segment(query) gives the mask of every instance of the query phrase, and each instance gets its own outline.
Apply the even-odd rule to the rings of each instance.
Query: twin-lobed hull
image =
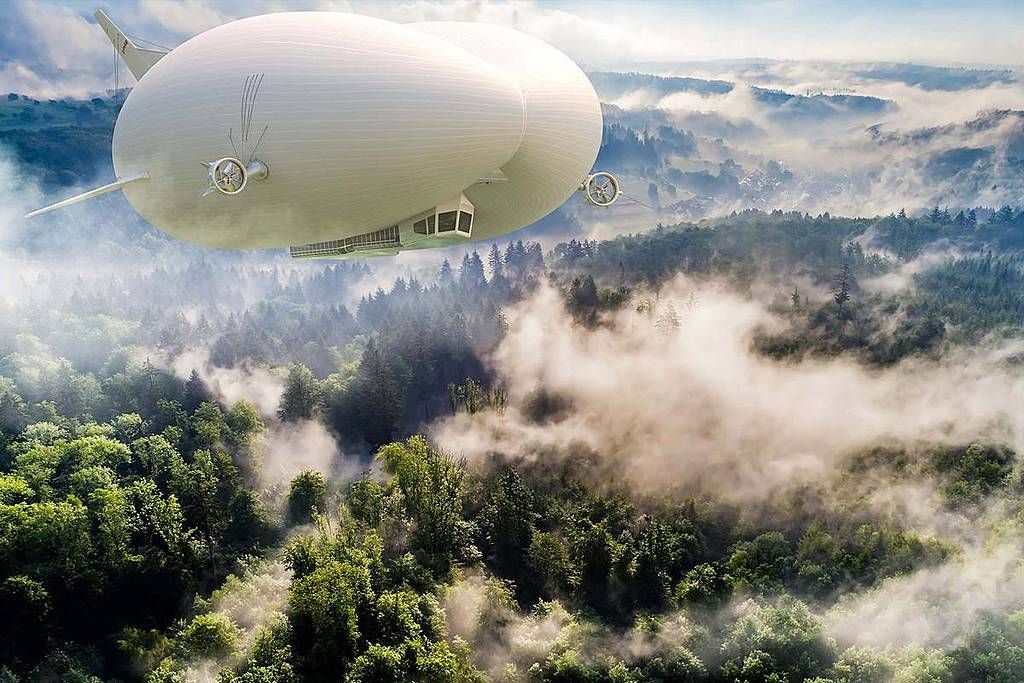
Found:
[[[200,34],[166,55],[149,70],[125,102],[114,131],[113,158],[119,178],[146,173],[150,179],[123,187],[127,199],[151,223],[180,239],[226,248],[282,247],[344,239],[400,224],[460,195],[475,205],[472,238],[487,238],[522,227],[557,208],[575,190],[592,166],[601,138],[601,109],[590,82],[572,61],[547,44],[506,28],[462,23],[397,24],[364,16],[327,12],[296,12],[265,15],[233,22]],[[246,161],[253,155],[269,167],[268,178],[250,182],[239,195],[204,194],[209,185],[204,163],[231,156]]]

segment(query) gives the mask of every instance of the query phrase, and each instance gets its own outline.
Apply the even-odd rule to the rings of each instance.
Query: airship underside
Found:
[[[294,257],[336,257],[373,255],[495,237],[527,225],[552,212],[579,188],[596,204],[612,203],[618,194],[617,183],[608,174],[589,175],[603,134],[600,104],[588,79],[572,60],[542,41],[507,28],[477,23],[433,22],[403,25],[364,16],[332,12],[286,12],[237,20],[198,35],[168,53],[141,49],[98,11],[97,18],[139,82],[124,103],[114,128],[112,151],[116,182],[31,215],[119,188],[142,217],[176,238],[218,248],[289,247]]]

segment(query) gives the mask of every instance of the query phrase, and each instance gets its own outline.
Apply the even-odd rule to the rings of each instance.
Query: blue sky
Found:
[[[112,69],[109,45],[91,17],[94,9],[102,6],[127,32],[172,46],[203,30],[241,16],[291,9],[328,9],[360,12],[398,21],[454,19],[503,23],[542,37],[585,65],[618,67],[639,62],[665,62],[710,59],[765,58],[795,60],[908,61],[931,64],[1019,65],[1024,62],[1019,29],[1024,25],[1024,3],[1007,1],[973,2],[918,2],[771,0],[740,2],[683,1],[567,0],[505,2],[410,0],[395,2],[364,0],[105,0],[94,2],[72,0],[11,0],[0,7],[0,91],[31,92],[38,95],[84,94],[108,86]]]

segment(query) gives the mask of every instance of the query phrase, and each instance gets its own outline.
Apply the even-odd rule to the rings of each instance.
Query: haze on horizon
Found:
[[[1005,0],[979,3],[923,2],[886,3],[875,0],[857,3],[773,0],[718,3],[706,1],[629,3],[619,0],[591,3],[574,0],[526,0],[483,2],[478,0],[377,2],[362,0],[225,0],[185,0],[176,3],[163,0],[15,0],[5,7],[5,20],[0,30],[0,91],[25,93],[38,97],[82,96],[108,89],[113,81],[110,45],[91,19],[94,10],[101,7],[135,35],[172,48],[203,30],[245,16],[286,10],[330,10],[362,13],[401,22],[451,20],[488,22],[511,26],[550,42],[587,67],[623,69],[641,64],[740,59],[859,62],[908,62],[931,65],[1019,68],[1022,62],[1018,41],[1010,27],[1024,20],[1024,7]]]

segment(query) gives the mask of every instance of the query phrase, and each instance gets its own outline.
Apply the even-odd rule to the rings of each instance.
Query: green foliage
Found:
[[[1013,468],[1013,453],[1007,449],[974,443],[964,448],[941,448],[935,450],[932,460],[935,469],[949,478],[942,487],[942,492],[950,506],[979,503],[987,496],[1007,485]]]
[[[484,507],[478,514],[479,530],[485,546],[493,555],[493,560],[500,568],[508,567],[521,562],[524,555],[529,552],[535,529],[534,523],[537,516],[533,509],[532,493],[524,484],[520,475],[515,469],[509,468],[495,479]]]
[[[801,680],[812,677],[815,673],[828,670],[834,658],[833,646],[824,636],[821,625],[805,603],[788,596],[782,596],[776,603],[748,603],[745,611],[730,627],[722,644],[723,672],[727,678],[751,681],[772,681]]]
[[[979,625],[964,644],[953,651],[952,656],[953,680],[1020,681],[1024,675],[1024,611],[1017,611],[1009,614],[990,613],[982,615]]]
[[[820,522],[816,521],[809,526],[800,540],[795,560],[798,583],[809,593],[821,597],[829,595],[851,582],[869,586],[886,577],[906,573],[918,568],[938,564],[952,555],[955,551],[946,543],[909,532],[901,532],[867,523],[829,531]]]
[[[320,472],[308,470],[298,474],[291,482],[288,497],[288,513],[290,521],[297,524],[306,523],[312,520],[314,515],[325,513],[327,490],[325,480]]]
[[[951,260],[934,268],[923,271],[915,276],[916,296],[913,305],[916,311],[944,320],[956,329],[960,338],[972,339],[990,330],[997,329],[1013,333],[1024,324],[1024,266],[1019,256],[998,256],[990,252]]]
[[[292,587],[289,602],[291,623],[296,651],[301,663],[299,670],[305,677],[321,680],[348,670],[350,662],[357,656],[360,640],[358,613],[365,611],[372,602],[369,573],[367,567],[358,563],[327,560],[308,574],[296,580]]]
[[[395,367],[389,360],[383,339],[377,338],[370,340],[364,350],[360,364],[349,390],[333,410],[335,422],[341,424],[358,424],[368,443],[380,446],[394,438],[403,410],[403,395],[399,377],[407,371],[407,367]]]
[[[213,398],[211,391],[199,374],[194,368],[184,386],[182,404],[184,409],[189,412],[194,411],[203,403],[211,402]]]
[[[504,413],[508,400],[507,392],[502,388],[498,387],[485,389],[480,383],[471,378],[460,384],[448,384],[448,397],[453,414],[461,408],[470,414],[474,414],[486,408],[494,411],[500,414]]]
[[[360,655],[355,661],[351,670],[345,678],[346,683],[400,683],[408,679],[408,675],[404,651],[399,648],[371,645],[366,652]]]
[[[234,653],[238,645],[238,629],[227,616],[217,613],[207,613],[196,616],[178,632],[176,640],[183,659],[202,659],[206,658],[223,659]]]
[[[317,536],[295,539],[285,555],[294,573],[289,592],[289,618],[295,672],[306,680],[321,680],[340,676],[351,681],[375,680],[474,681],[479,679],[467,656],[448,648],[436,600],[409,590],[402,571],[394,571],[402,559],[385,561],[382,544],[375,532],[361,531],[352,526],[343,526],[334,531],[322,526]]]
[[[257,633],[247,659],[237,672],[224,671],[221,675],[224,683],[295,683],[298,679],[294,670],[292,650],[290,641],[291,633],[287,620],[281,618],[260,629]]]
[[[174,644],[172,639],[157,629],[142,629],[135,627],[126,627],[118,634],[117,645],[120,652],[129,658],[131,662],[141,670],[146,671],[155,671],[163,661],[171,655]]]
[[[416,436],[393,444],[452,410],[502,421],[509,400],[486,360],[489,352],[515,330],[506,313],[545,278],[561,287],[568,310],[584,326],[612,325],[608,313],[627,306],[651,314],[652,325],[666,334],[685,324],[671,308],[635,298],[633,285],[659,284],[679,273],[723,280],[744,294],[775,288],[786,329],[757,333],[753,348],[773,361],[846,354],[868,365],[888,365],[988,335],[1020,336],[1021,267],[1017,255],[984,250],[1020,243],[1021,213],[1008,208],[985,223],[943,215],[855,219],[754,212],[599,242],[571,240],[546,257],[538,243],[513,242],[483,259],[469,252],[455,274],[448,263],[437,282],[398,279],[347,310],[338,297],[371,273],[361,262],[288,272],[272,261],[213,262],[188,256],[147,273],[100,275],[69,288],[55,273],[42,273],[34,296],[0,307],[0,674],[0,680],[185,680],[190,665],[217,666],[222,683],[319,680],[516,681],[831,681],[1021,680],[1023,641],[1016,604],[966,625],[952,650],[850,648],[839,655],[818,620],[840,595],[955,558],[954,544],[907,530],[907,521],[863,505],[875,478],[936,481],[949,515],[973,519],[988,509],[1020,512],[1016,454],[996,444],[931,447],[894,455],[892,467],[866,457],[841,491],[778,500],[766,510],[629,491],[596,452],[531,453],[512,463],[498,453],[471,466]],[[332,429],[353,459],[376,449],[379,471],[338,486],[311,472],[269,487],[260,461],[265,421],[315,420]],[[194,345],[209,346],[211,366],[287,374],[279,414],[264,417],[251,403],[221,404],[197,371],[182,379],[144,359],[150,348],[171,359]],[[272,615],[254,624],[218,608],[253,558],[279,553],[288,566],[287,597],[267,597]],[[930,248],[948,239],[964,256],[919,270],[909,287],[894,295],[856,287]],[[480,574],[478,601],[467,607],[471,646],[447,630],[441,603],[454,597],[443,585]],[[541,383],[515,410],[542,430],[566,416],[574,406]],[[608,149],[641,164],[653,140],[619,133]],[[279,550],[285,522],[305,526]],[[343,505],[327,504],[327,490],[342,492]]]
[[[16,575],[6,578],[0,585],[0,614],[4,615],[0,623],[0,660],[6,663],[29,662],[36,661],[45,651],[50,614],[52,608],[50,596],[42,583],[23,575]]]
[[[361,479],[351,483],[346,496],[346,501],[349,510],[355,519],[371,528],[378,528],[388,519],[393,517],[395,512],[395,499],[389,487],[371,479]]]
[[[131,412],[116,415],[108,426],[91,423],[39,423],[23,432],[14,445],[14,454],[0,480],[0,584],[10,612],[23,614],[20,631],[3,637],[0,648],[15,642],[19,655],[7,657],[19,672],[53,670],[60,677],[94,668],[54,657],[61,638],[72,638],[111,658],[128,657],[150,670],[169,656],[166,636],[155,635],[168,628],[202,583],[219,581],[227,565],[241,553],[257,550],[273,536],[273,524],[257,498],[241,486],[236,467],[221,446],[226,429],[220,408],[206,402],[187,418],[192,436],[185,440],[184,455],[163,437],[151,433],[160,425]],[[200,615],[175,639],[191,656],[226,655],[231,649],[228,631],[209,621],[217,616]],[[213,449],[191,450],[207,444]],[[82,613],[95,615],[83,622]]]
[[[290,367],[278,413],[279,418],[283,421],[288,422],[311,419],[315,417],[320,408],[321,390],[318,382],[307,366],[296,363]]]
[[[683,578],[676,586],[674,596],[675,603],[682,607],[688,606],[713,607],[719,604],[727,594],[727,584],[714,564],[703,563],[687,571]]]
[[[733,546],[724,567],[726,581],[736,590],[752,591],[758,594],[770,594],[780,591],[792,568],[792,559],[790,555],[790,545],[781,532],[770,532],[759,536],[751,541],[742,541]]]
[[[548,532],[538,532],[533,535],[527,554],[530,567],[540,582],[542,593],[549,595],[563,595],[575,589],[579,581],[575,566],[572,561],[567,546],[556,534]]]
[[[415,435],[404,444],[391,444],[379,450],[376,457],[382,464],[385,471],[394,476],[401,494],[406,513],[414,523],[412,548],[420,561],[443,576],[455,562],[467,562],[475,559],[477,552],[472,543],[473,526],[462,517],[462,497],[465,472],[463,463],[429,445],[425,439]]]

